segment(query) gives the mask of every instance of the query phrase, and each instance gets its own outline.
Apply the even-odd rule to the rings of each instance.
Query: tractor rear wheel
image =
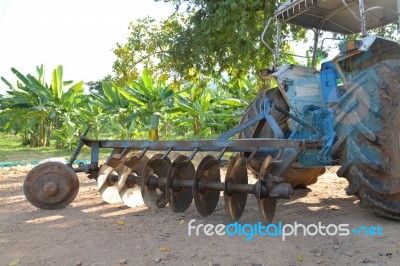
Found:
[[[339,112],[334,125],[335,130],[338,136],[338,140],[333,151],[341,155],[342,163],[337,175],[348,179],[349,185],[346,191],[348,195],[356,195],[360,200],[360,206],[371,210],[379,215],[400,220],[400,95],[400,60],[388,60],[378,64],[361,73],[352,80],[347,87],[346,93],[339,99],[338,108]]]
[[[265,90],[259,93],[246,109],[244,115],[241,120],[241,124],[256,116],[260,112],[261,104],[268,97],[276,105],[288,111],[289,107],[279,89],[275,88],[273,89]],[[299,168],[292,166],[283,175],[287,182],[291,184],[293,188],[300,187],[304,187],[316,183],[319,176],[325,172],[325,168]],[[287,117],[277,110],[272,110],[272,115],[279,125],[283,132],[287,139],[291,133],[287,123]],[[256,177],[260,171],[262,163],[267,155],[263,154],[257,154],[248,165],[249,169]],[[274,133],[270,126],[266,123],[259,134],[258,138],[274,138]],[[238,138],[252,138],[256,125],[256,123],[241,132]]]

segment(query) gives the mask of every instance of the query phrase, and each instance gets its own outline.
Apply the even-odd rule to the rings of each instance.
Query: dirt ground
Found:
[[[156,212],[150,211],[143,207],[129,208],[121,204],[105,204],[97,192],[95,181],[80,175],[80,192],[71,205],[62,210],[48,211],[38,209],[29,204],[23,195],[22,182],[30,166],[0,169],[0,265],[153,265],[157,264],[174,265],[362,265],[400,265],[400,233],[398,222],[384,219],[358,207],[358,199],[345,194],[346,181],[337,177],[333,168],[320,178],[319,182],[308,189],[296,190],[291,200],[279,200],[274,222],[313,224],[349,224],[350,228],[377,226],[383,227],[383,236],[359,236],[352,233],[347,236],[289,236],[284,242],[280,237],[258,236],[247,242],[245,236],[188,236],[188,222],[196,218],[196,224],[209,223],[214,225],[231,223],[224,209],[224,201],[221,196],[217,209],[211,216],[204,218],[197,213],[194,203],[184,214],[173,213],[169,207]],[[255,198],[249,195],[245,212],[239,223],[254,224],[262,220]]]

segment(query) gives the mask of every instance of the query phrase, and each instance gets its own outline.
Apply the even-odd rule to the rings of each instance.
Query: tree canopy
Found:
[[[152,18],[139,19],[130,24],[130,35],[126,43],[118,44],[114,51],[117,58],[113,65],[113,69],[120,81],[125,82],[138,77],[141,68],[145,67],[156,73],[159,78],[164,79],[173,77],[177,81],[202,82],[206,85],[208,79],[220,79],[222,73],[227,74],[233,83],[239,78],[243,78],[250,74],[256,76],[260,69],[268,68],[273,62],[273,54],[260,42],[260,36],[268,20],[276,9],[285,0],[153,0],[157,2],[172,3],[175,7],[175,13],[165,20],[157,21]],[[279,63],[285,62],[296,63],[295,59],[290,55],[294,39],[298,43],[307,43],[306,30],[292,25],[283,24],[282,29],[281,57]],[[275,47],[275,26],[273,23],[265,36],[271,47]],[[381,35],[392,35],[393,27],[388,26],[376,31]],[[313,46],[306,50],[310,65]],[[317,51],[318,55],[327,55],[327,49],[323,51]]]
[[[114,70],[120,78],[128,80],[138,75],[137,66],[144,66],[157,72],[161,75],[166,74],[177,79],[196,80],[199,76],[216,77],[224,73],[234,77],[242,77],[267,66],[272,62],[272,55],[260,42],[260,35],[267,21],[272,15],[275,9],[276,0],[267,1],[255,0],[219,0],[215,1],[201,0],[164,0],[164,2],[172,2],[176,7],[176,12],[167,19],[160,22],[150,18],[141,19],[131,23],[130,28],[131,32],[126,44],[118,44],[114,52],[117,58],[114,64]],[[274,40],[270,39],[271,46]]]

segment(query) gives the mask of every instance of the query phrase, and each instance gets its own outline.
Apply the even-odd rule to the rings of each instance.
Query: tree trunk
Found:
[[[149,123],[150,127],[149,132],[149,140],[159,140],[158,128],[159,126],[159,115],[153,114],[152,114],[149,119]]]
[[[196,117],[198,116],[194,117],[194,133],[196,137],[200,137],[201,131],[201,125],[198,117]]]

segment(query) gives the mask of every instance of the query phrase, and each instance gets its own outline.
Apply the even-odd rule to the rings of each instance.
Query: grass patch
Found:
[[[59,157],[66,158],[64,159],[69,160],[74,151],[62,149],[56,149],[54,146],[33,148],[21,145],[21,138],[18,136],[5,134],[0,132],[0,162],[19,162],[26,163],[43,160],[48,158]],[[90,160],[90,147],[83,147],[81,154],[77,157],[80,159]],[[100,149],[100,158],[103,159],[109,155],[111,151],[110,149]]]
[[[42,147],[34,148],[21,145],[21,138],[15,135],[11,135],[0,132],[0,163],[30,163],[50,158],[59,157],[69,160],[74,151],[65,149],[56,149],[54,143],[49,147]],[[90,147],[84,146],[77,160],[90,160],[90,154],[91,150]],[[112,149],[101,148],[100,151],[99,162],[104,162],[111,153]],[[196,139],[194,136],[187,138],[177,136],[170,139],[177,140],[185,140]],[[233,155],[232,153],[226,153],[223,158],[226,159]],[[148,152],[146,155],[150,157],[158,152]],[[196,156],[197,161],[204,156]],[[111,137],[101,139],[114,139]],[[211,136],[206,139],[213,139]],[[186,155],[190,155],[189,151]]]

